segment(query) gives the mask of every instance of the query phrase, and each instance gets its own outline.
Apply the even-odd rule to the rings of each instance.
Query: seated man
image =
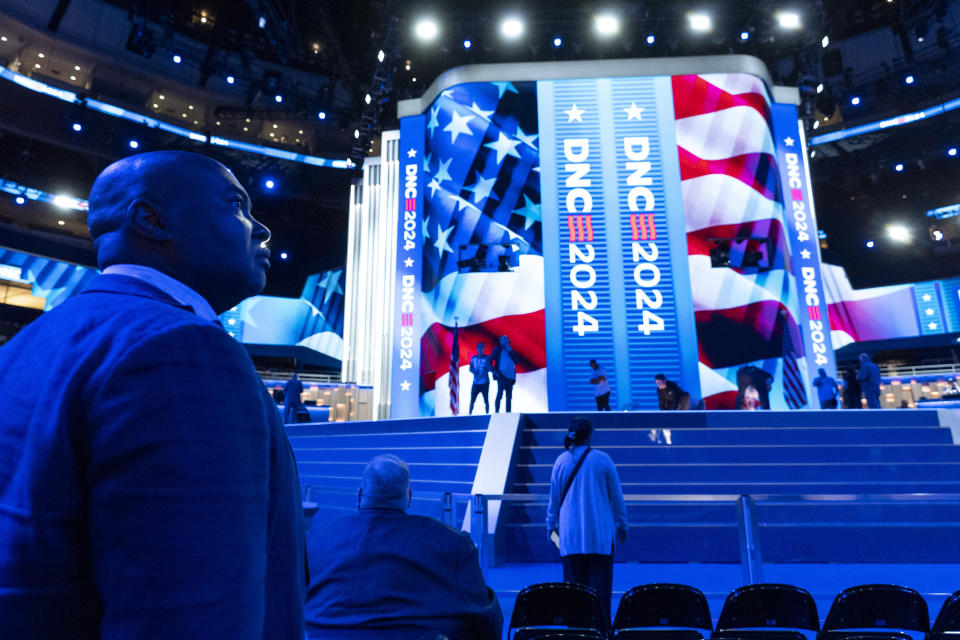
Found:
[[[427,517],[406,514],[412,496],[407,465],[394,455],[384,455],[374,458],[364,470],[358,497],[358,512],[313,528],[307,533],[310,576],[306,605],[307,637],[313,639],[382,639],[421,638],[432,632],[454,639],[499,640],[503,622],[500,606],[493,592],[487,587],[479,567],[477,551],[468,535]]]

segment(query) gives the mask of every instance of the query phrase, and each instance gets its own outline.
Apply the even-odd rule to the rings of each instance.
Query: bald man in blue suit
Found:
[[[90,195],[89,227],[103,273],[82,293],[40,317],[0,350],[0,636],[24,640],[112,638],[302,639],[305,568],[302,509],[294,460],[277,410],[244,349],[220,327],[216,316],[265,287],[269,231],[252,217],[249,195],[226,167],[206,157],[186,152],[156,152],[129,157],[110,166],[97,178]]]

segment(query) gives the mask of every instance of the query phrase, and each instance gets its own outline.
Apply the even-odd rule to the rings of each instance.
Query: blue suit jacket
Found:
[[[305,567],[302,513],[295,463],[277,411],[243,347],[219,327],[195,315],[152,286],[122,275],[101,275],[82,293],[35,320],[0,350],[0,636],[20,639],[105,638],[161,638],[302,639]]]
[[[502,614],[497,599],[487,587],[479,566],[476,548],[467,534],[453,529],[434,519],[393,509],[365,509],[320,526],[315,523],[307,536],[311,571],[306,608],[308,638],[370,640],[419,638],[428,630],[440,631],[452,639],[500,640],[502,630]]]

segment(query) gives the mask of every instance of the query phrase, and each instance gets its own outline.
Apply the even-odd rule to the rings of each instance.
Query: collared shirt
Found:
[[[198,293],[178,280],[151,267],[134,264],[116,264],[109,266],[102,271],[103,274],[112,274],[132,277],[147,283],[159,289],[170,296],[180,304],[191,307],[198,316],[212,322],[218,322],[219,318],[207,301]]]

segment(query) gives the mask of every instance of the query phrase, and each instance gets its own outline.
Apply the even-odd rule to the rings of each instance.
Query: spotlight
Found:
[[[745,41],[749,40],[750,36],[749,32],[745,31],[742,31],[739,36],[741,41]]]
[[[274,98],[277,103],[281,103],[283,102],[283,98],[282,95],[278,94]]]
[[[827,48],[829,45],[830,41],[829,36],[825,35],[822,39],[821,42],[822,48]]]
[[[938,242],[943,240],[944,234],[939,229],[935,229],[932,233],[933,239]]]
[[[463,45],[464,49],[469,49],[473,46],[471,40],[467,39],[463,41]]]
[[[620,29],[619,19],[614,15],[610,14],[599,14],[594,17],[594,24],[596,32],[602,36],[609,36],[616,35]]]
[[[501,34],[508,39],[515,39],[522,35],[524,31],[524,24],[518,17],[507,17],[502,22],[500,26]]]
[[[651,34],[646,37],[646,43],[649,45],[653,45],[655,42],[655,36]]]
[[[875,244],[874,241],[870,240],[866,242],[865,245],[868,248],[874,248]]]
[[[956,147],[952,147],[947,151],[947,155],[953,157],[957,156],[957,149]]]
[[[131,149],[136,149],[139,147],[139,143],[136,139],[133,139],[129,140],[128,144]]]
[[[82,130],[82,126],[80,123],[76,122],[72,124],[72,129],[76,132],[78,132]]]
[[[61,220],[58,220],[58,225],[62,226],[65,225],[65,221]]]
[[[365,103],[369,105],[371,103],[372,99],[371,95],[368,93],[367,92],[364,99]]]
[[[905,83],[909,85],[914,83],[914,76],[910,75],[909,75],[904,79]]]
[[[815,120],[812,125],[812,127],[814,130],[819,128],[820,124],[819,120]]]
[[[53,199],[53,204],[60,208],[70,208],[72,204],[73,199],[68,196],[64,195],[56,195]]]
[[[258,18],[258,28],[263,29],[266,27],[266,18],[262,16]]]
[[[708,14],[700,13],[688,13],[688,19],[689,25],[692,30],[698,32],[709,32],[712,28],[712,22],[711,18]]]
[[[226,82],[231,85],[235,83],[235,77],[231,75],[228,75],[226,78]]]
[[[175,64],[180,64],[182,61],[182,57],[178,54],[174,54],[172,58],[172,59]]]
[[[269,190],[273,190],[276,186],[275,180],[271,179],[266,179],[264,182],[264,187]]]
[[[74,68],[75,71],[80,71],[81,69],[82,68],[78,65],[75,65]]]
[[[792,12],[778,12],[776,16],[779,26],[784,29],[799,29],[801,26],[800,16],[796,13]]]
[[[317,118],[321,120],[325,120],[326,118],[327,117],[325,112],[323,111],[319,111],[317,115]]]
[[[383,62],[385,58],[385,54],[383,50],[382,49],[378,51],[378,55],[377,56],[378,62]]]
[[[900,172],[902,172],[904,169],[904,165],[901,163],[899,163],[895,165],[895,171]]]
[[[850,101],[851,105],[856,106],[860,104],[860,98],[856,96],[853,96]]]
[[[563,42],[561,37],[555,37],[553,41],[553,45],[556,49],[557,48],[561,47]]]
[[[430,41],[436,38],[439,32],[438,24],[431,18],[422,18],[414,25],[414,31],[417,38],[423,41]]]
[[[16,204],[19,205],[24,205],[26,201],[24,197],[22,196],[17,196],[15,199]]]
[[[360,135],[359,129],[355,129],[354,133],[354,137],[355,139],[359,139]]]
[[[823,92],[824,88],[824,87],[823,83],[819,83],[816,88],[816,93],[819,94]]]
[[[288,259],[288,255],[287,252],[281,252],[280,255],[281,260],[286,260]]]
[[[888,237],[896,242],[907,243],[911,241],[911,234],[908,228],[900,224],[889,224],[886,229]]]

